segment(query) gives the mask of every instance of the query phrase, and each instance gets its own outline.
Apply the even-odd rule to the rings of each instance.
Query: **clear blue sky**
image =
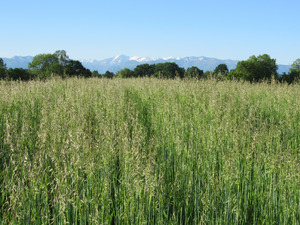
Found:
[[[121,54],[132,56],[153,57],[167,57],[204,56],[225,59],[235,59],[242,60],[247,59],[252,55],[268,54],[280,64],[291,64],[295,59],[300,58],[300,0],[230,0],[226,1],[216,0],[143,0],[53,0],[49,1],[41,0],[0,0],[0,23],[0,57],[6,57],[34,55],[42,53],[52,53],[63,48],[72,59],[102,59]]]

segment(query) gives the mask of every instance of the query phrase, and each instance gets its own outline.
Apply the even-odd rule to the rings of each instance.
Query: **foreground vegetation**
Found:
[[[0,81],[0,224],[185,224],[299,224],[300,190],[299,158],[300,154],[300,87],[297,83],[292,85],[259,83],[255,84],[210,80],[160,80],[152,78],[134,79],[73,79],[53,79],[46,81],[12,82]]]

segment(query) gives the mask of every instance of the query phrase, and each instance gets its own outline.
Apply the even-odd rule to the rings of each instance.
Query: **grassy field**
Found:
[[[12,82],[0,81],[0,224],[300,224],[300,85],[268,84],[264,83],[256,84],[209,80],[199,81],[145,79],[53,79],[48,81]]]

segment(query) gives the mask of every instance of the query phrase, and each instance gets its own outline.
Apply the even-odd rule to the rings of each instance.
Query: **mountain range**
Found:
[[[186,69],[190,67],[195,66],[204,71],[212,71],[220,64],[226,64],[229,70],[236,68],[238,60],[225,60],[200,56],[202,57],[185,57],[181,58],[177,57],[153,58],[147,57],[140,57],[134,56],[134,57],[123,55],[118,55],[118,56],[101,60],[79,60],[84,66],[92,71],[96,70],[100,73],[104,73],[108,71],[116,73],[116,72],[125,68],[134,69],[138,65],[147,63],[148,64],[154,64],[168,62],[174,62],[180,66]],[[4,62],[8,68],[21,68],[28,69],[28,63],[32,62],[33,56],[16,56],[12,58],[3,58]],[[281,74],[284,72],[287,73],[289,72],[290,65],[278,65],[278,73]]]

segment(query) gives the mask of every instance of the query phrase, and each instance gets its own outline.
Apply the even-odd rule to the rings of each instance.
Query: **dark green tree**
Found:
[[[0,79],[4,79],[7,78],[7,70],[6,65],[3,60],[4,59],[0,58]]]
[[[146,64],[142,64],[137,66],[136,66],[134,70],[133,70],[135,78],[136,77],[148,77],[152,76],[155,72],[155,66],[153,63],[152,65]]]
[[[76,60],[69,60],[65,68],[65,71],[67,75],[72,77],[73,76],[79,76],[86,77],[91,77],[92,75],[91,71],[83,66],[80,61]]]
[[[112,72],[108,71],[107,71],[106,72],[103,76],[103,77],[111,79],[116,75]]]
[[[201,71],[198,67],[192,66],[194,67],[191,67],[186,70],[185,77],[190,78],[194,78],[201,79],[199,78],[203,77],[204,73],[202,69]]]
[[[223,75],[227,74],[229,72],[228,68],[226,64],[220,64],[215,68],[214,73],[216,75],[220,74]]]
[[[0,68],[4,68],[7,69],[6,64],[5,64],[3,59],[1,57],[0,59]]]
[[[7,78],[7,70],[5,68],[1,68],[0,66],[0,79],[4,79]]]
[[[184,68],[179,67],[176,63],[172,62],[167,62],[165,63],[160,63],[156,64],[155,69],[154,77],[158,77],[170,79],[174,79],[175,77],[184,78],[185,71]]]
[[[228,77],[232,77],[232,78],[238,75],[238,79],[239,78],[250,81],[257,81],[265,79],[269,79],[273,76],[277,77],[277,70],[278,66],[276,64],[276,59],[272,59],[269,55],[265,54],[263,55],[259,55],[257,58],[256,56],[252,56],[247,60],[243,61],[239,61],[235,70],[228,75]]]
[[[21,68],[13,68],[15,69],[9,68],[8,71],[8,79],[13,80],[20,80],[27,81],[33,78],[33,76],[29,70]]]

